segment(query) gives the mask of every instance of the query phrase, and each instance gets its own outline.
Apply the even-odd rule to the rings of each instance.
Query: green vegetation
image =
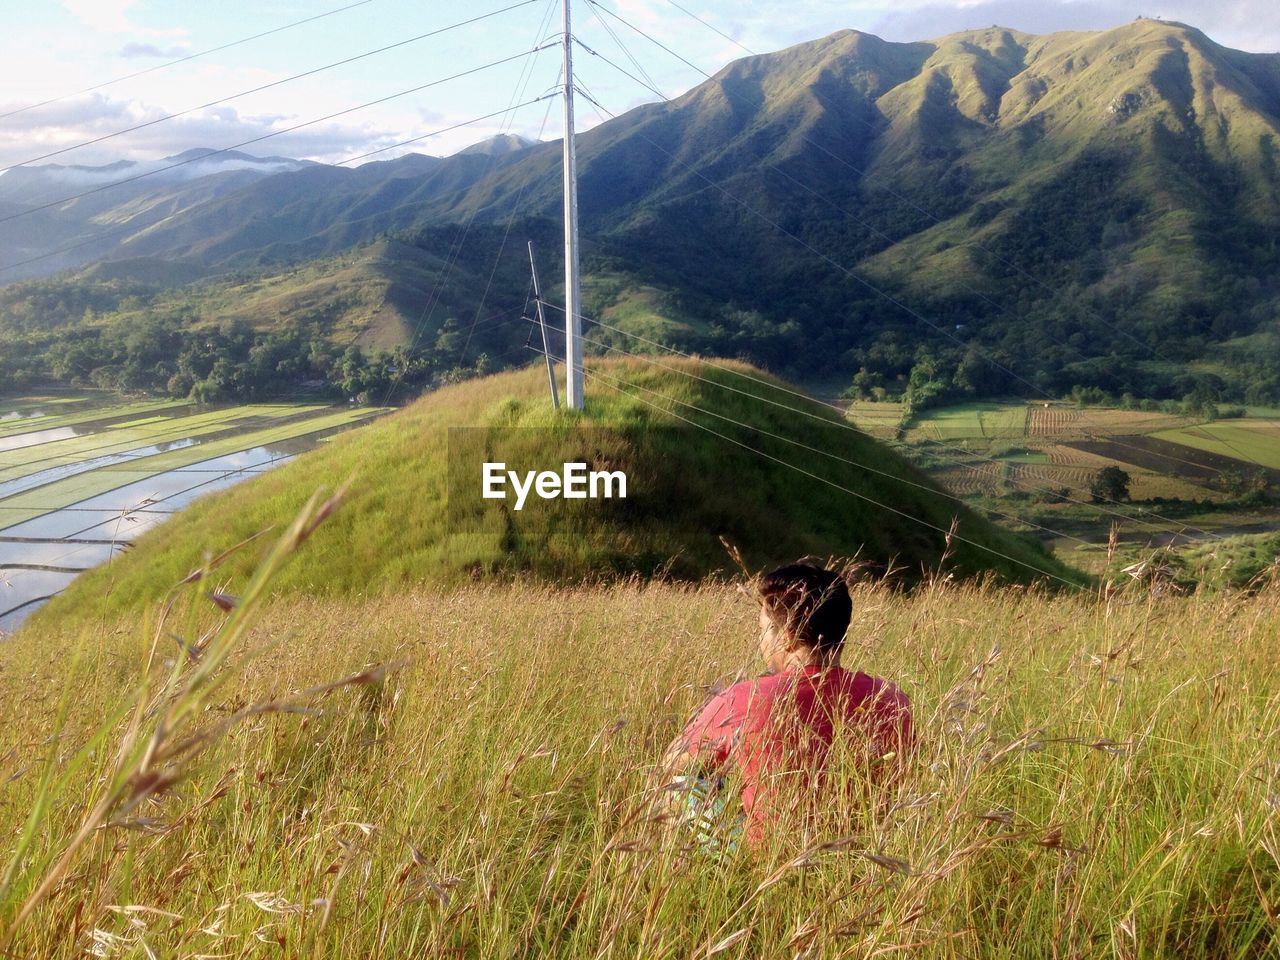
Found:
[[[212,543],[229,546],[279,522],[300,507],[316,484],[353,482],[347,509],[316,535],[308,560],[283,574],[278,588],[296,593],[347,594],[389,591],[418,582],[453,584],[478,576],[532,575],[570,582],[637,573],[685,579],[732,567],[718,536],[724,535],[753,564],[778,555],[859,555],[864,561],[900,566],[908,578],[941,563],[953,518],[959,523],[946,568],[960,576],[991,572],[1019,583],[1045,575],[1081,579],[1030,541],[1001,529],[937,492],[927,478],[865,437],[847,429],[822,405],[791,399],[814,418],[758,402],[753,395],[773,391],[714,367],[683,360],[668,371],[629,362],[595,360],[588,368],[595,378],[588,411],[580,420],[551,412],[540,367],[467,382],[437,391],[406,409],[221,494],[202,499],[175,518],[138,539],[129,554],[81,578],[37,616],[85,618],[128,609],[189,572]],[[561,460],[602,458],[628,474],[631,493],[612,513],[548,506],[541,529],[497,505],[481,517],[451,515],[450,454],[460,443],[449,427],[469,427],[492,431],[526,428],[506,459],[523,470],[556,468]],[[668,409],[815,475],[811,477],[678,421]],[[480,450],[458,481],[467,494],[480,492]],[[748,431],[680,406],[682,402],[750,425]],[[766,435],[766,431],[816,448],[810,451]],[[728,384],[748,395],[724,391],[715,385]],[[852,465],[867,464],[887,476]]]
[[[916,44],[890,44],[852,30],[738,63],[672,103],[646,105],[584,134],[580,152],[588,305],[601,321],[699,354],[742,358],[798,382],[860,378],[854,395],[902,397],[910,412],[1010,394],[1176,403],[1197,417],[1221,405],[1280,405],[1280,293],[1261,279],[1280,272],[1280,168],[1275,159],[1277,57],[1228,51],[1186,25],[1144,20],[1107,31],[1035,37],[995,27]],[[537,240],[549,300],[557,301],[560,157],[548,143],[501,157],[409,158],[372,169],[286,173],[186,210],[129,241],[131,259],[66,278],[13,285],[0,290],[0,331],[14,346],[0,358],[0,385],[54,379],[250,397],[316,379],[348,394],[378,391],[390,366],[413,369],[410,386],[429,387],[485,353],[494,368],[524,354],[521,323],[473,340],[462,358],[436,342],[451,317],[466,332],[473,318],[519,309],[529,278],[523,241]],[[150,339],[247,323],[210,348],[171,341],[168,359],[134,355],[119,345],[138,328]],[[606,345],[646,348],[616,331],[588,330]],[[343,371],[348,343],[365,351]],[[381,357],[411,344],[410,357]]]
[[[717,862],[696,855],[682,833],[650,820],[656,758],[713,684],[755,669],[756,607],[729,585],[625,584],[588,588],[480,584],[337,600],[297,594],[255,610],[263,592],[221,568],[188,588],[166,620],[129,607],[89,629],[38,621],[0,648],[0,691],[12,744],[1,761],[7,801],[0,809],[0,937],[20,960],[71,960],[92,947],[126,956],[282,954],[352,960],[383,956],[596,958],[602,948],[647,959],[905,955],[935,960],[1030,958],[1045,954],[1210,958],[1273,956],[1280,946],[1270,912],[1280,889],[1274,843],[1278,682],[1277,595],[1113,598],[941,583],[913,593],[859,586],[846,664],[899,682],[912,701],[920,744],[896,793],[874,808],[850,790],[808,824],[780,816],[766,845]],[[203,595],[212,582],[242,602],[230,622]],[[296,561],[321,576],[306,554],[347,505],[316,532]]]
[[[1131,403],[1112,407],[1083,403],[975,403],[925,410],[914,417],[908,430],[895,420],[903,405],[890,402],[854,401],[847,406],[847,418],[860,429],[895,442],[895,449],[977,510],[1016,529],[1035,530],[1062,560],[1098,576],[1139,561],[1152,550],[1193,538],[1211,546],[1245,532],[1275,529],[1280,477],[1265,466],[1271,453],[1255,440],[1280,430],[1280,419],[1268,418],[1269,408],[1219,412],[1232,418],[1195,422],[1178,403]],[[1127,488],[1093,489],[1101,471],[1119,471],[1128,476]],[[1232,451],[1204,439],[1239,427]],[[991,427],[992,422],[1008,427],[1022,418],[1023,430],[1013,437]],[[1120,537],[1122,562],[1107,554],[1113,533]],[[1179,582],[1194,583],[1196,568],[1178,569]],[[1207,567],[1204,581],[1211,586],[1222,579]],[[1201,445],[1186,444],[1186,437],[1200,437]]]
[[[67,280],[38,280],[0,288],[0,331],[9,341],[0,361],[0,391],[9,392],[46,383],[127,391],[144,390],[203,402],[232,399],[249,400],[307,392],[377,403],[394,387],[409,395],[492,366],[491,354],[508,361],[514,335],[524,335],[523,324],[495,324],[492,317],[475,317],[474,332],[435,287],[444,274],[444,264],[415,246],[384,242],[353,254],[282,270],[236,275],[183,287],[100,278],[94,269]],[[494,298],[511,310],[511,296]]]
[[[1119,466],[1109,465],[1099,469],[1090,479],[1089,487],[1091,496],[1095,503],[1120,503],[1130,499],[1131,476]]]
[[[1263,586],[1265,581],[1280,581],[1280,532],[1232,537],[1180,549],[1166,555],[1175,568],[1174,578],[1190,584],[1201,584],[1212,587],[1242,588]]]
[[[1280,419],[1243,419],[1216,422],[1155,433],[1155,437],[1238,460],[1247,461],[1280,471]]]
[[[973,438],[987,440],[1001,440],[1020,439],[1026,435],[1026,425],[1030,412],[1026,403],[978,402],[940,408],[930,411],[928,416],[912,418],[922,435],[949,441]]]

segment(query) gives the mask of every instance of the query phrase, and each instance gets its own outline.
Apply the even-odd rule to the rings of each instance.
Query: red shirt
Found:
[[[713,698],[684,730],[689,754],[717,766],[732,763],[742,779],[741,797],[747,820],[746,839],[759,840],[771,815],[786,805],[783,788],[789,783],[801,790],[792,796],[808,801],[823,785],[827,754],[837,735],[857,751],[874,783],[912,747],[913,735],[908,697],[892,682],[838,667],[809,667],[739,682]],[[880,759],[891,753],[896,755],[890,762]]]

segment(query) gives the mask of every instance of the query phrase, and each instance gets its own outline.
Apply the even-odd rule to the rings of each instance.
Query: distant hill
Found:
[[[582,243],[593,290],[588,312],[624,326],[641,291],[645,328],[688,350],[738,355],[800,379],[850,377],[858,369],[901,390],[911,377],[922,395],[1064,392],[1076,385],[1164,398],[1193,392],[1257,403],[1280,402],[1280,296],[1271,278],[1280,273],[1280,57],[1228,50],[1185,24],[1143,19],[1106,32],[1033,36],[997,27],[918,43],[891,43],[853,30],[733,63],[674,102],[641,106],[580,136]],[[496,145],[446,158],[407,157],[352,169],[312,167],[168,202],[173,209],[146,229],[124,235],[107,255],[191,263],[208,272],[254,270],[342,253],[390,233],[445,259],[461,224],[493,225],[490,247],[473,246],[465,274],[485,277],[502,250],[514,277],[525,235],[560,216],[560,148],[547,144]],[[31,245],[54,243],[71,208],[25,220]],[[475,287],[454,287],[455,300],[479,303]],[[545,253],[552,286],[556,267],[554,243]]]
[[[459,154],[502,155],[519,152],[536,145],[538,141],[512,134],[498,134],[488,139],[472,145],[458,152]]]
[[[0,284],[48,273],[115,255],[122,244],[160,222],[237,191],[262,178],[304,169],[315,164],[281,157],[261,158],[238,152],[197,149],[149,162],[120,161],[100,166],[49,164],[16,167],[0,174],[0,217],[82,193],[88,196],[0,224],[0,266],[35,258],[32,263],[0,273]],[[107,184],[131,181],[102,190]],[[66,248],[66,252],[51,256],[45,255]]]
[[[735,569],[718,538],[724,535],[754,567],[810,554],[848,556],[901,567],[908,577],[937,568],[946,549],[942,531],[958,523],[946,569],[962,576],[987,572],[1018,583],[1038,579],[1037,569],[1054,576],[1080,579],[1033,541],[1001,529],[940,493],[930,481],[883,445],[849,428],[821,404],[792,397],[787,402],[811,414],[809,418],[753,399],[769,389],[707,364],[681,360],[666,371],[633,362],[593,360],[589,368],[597,384],[582,417],[552,413],[541,369],[494,375],[442,389],[356,432],[348,433],[282,467],[199,501],[137,541],[127,554],[79,578],[37,617],[78,619],[160,598],[203,560],[267,527],[285,525],[316,488],[353,481],[345,504],[282,576],[280,589],[311,594],[370,594],[414,583],[448,584],[480,578],[532,577],[559,583],[608,579],[633,573],[692,579]],[[624,470],[628,478],[627,500],[583,502],[556,501],[533,522],[506,502],[480,501],[480,463],[495,454],[517,469],[559,469],[561,457],[587,460],[596,469]],[[745,423],[746,430],[682,406],[676,411],[767,454],[763,457],[662,412],[675,400]],[[218,570],[218,581],[236,584],[254,561],[251,549]],[[831,457],[762,435],[764,430],[824,451]],[[756,377],[766,376],[739,363],[731,369]],[[872,466],[873,472],[832,457]]]

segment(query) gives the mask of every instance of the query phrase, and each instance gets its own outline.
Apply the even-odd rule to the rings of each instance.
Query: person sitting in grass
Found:
[[[855,766],[844,778],[846,801],[852,801],[860,784],[878,790],[895,777],[914,742],[909,700],[895,683],[841,667],[841,654],[853,607],[845,581],[836,573],[805,563],[795,563],[775,569],[758,580],[760,651],[768,672],[757,678],[739,682],[713,697],[667,748],[660,772],[679,821],[695,826],[700,846],[718,851],[735,849],[741,836],[754,848],[767,839],[771,825],[800,822],[835,806],[826,767],[834,744]],[[741,812],[735,817],[729,813],[740,803]],[[737,797],[727,785],[737,783]]]

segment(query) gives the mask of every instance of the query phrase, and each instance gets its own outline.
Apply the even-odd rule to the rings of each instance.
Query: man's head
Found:
[[[761,652],[771,669],[781,670],[799,663],[837,660],[851,619],[852,603],[845,583],[838,574],[806,563],[795,563],[778,568],[763,576],[757,585],[760,600]]]

